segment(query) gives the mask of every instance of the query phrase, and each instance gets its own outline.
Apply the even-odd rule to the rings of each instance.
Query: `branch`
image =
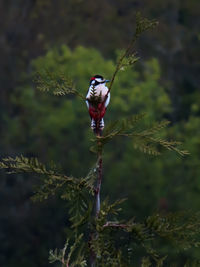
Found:
[[[79,91],[75,89],[74,85],[71,79],[66,77],[66,75],[62,74],[58,74],[52,73],[47,70],[45,70],[44,73],[41,73],[37,72],[34,82],[36,83],[36,88],[41,91],[46,92],[50,92],[54,95],[58,96],[62,96],[70,94],[75,95],[79,97],[84,100],[85,100],[85,98]]]
[[[37,158],[27,158],[23,156],[13,158],[9,157],[4,159],[0,162],[0,169],[6,169],[10,173],[34,173],[39,174],[44,176],[43,185],[38,186],[34,196],[33,195],[33,200],[46,200],[50,195],[54,195],[56,190],[66,185],[67,188],[73,192],[81,192],[84,188],[88,189],[91,194],[93,190],[93,186],[91,182],[89,177],[84,178],[80,178],[70,177],[59,173],[54,170],[50,170],[43,164],[39,162]],[[64,193],[60,196],[63,198],[69,198],[69,194]]]
[[[149,20],[145,18],[142,17],[140,13],[137,13],[136,16],[136,29],[132,39],[129,44],[124,53],[123,52],[117,63],[116,68],[111,79],[109,89],[105,97],[104,101],[106,101],[107,98],[109,93],[110,93],[112,87],[117,74],[119,71],[123,66],[123,62],[126,58],[130,57],[128,61],[128,65],[131,65],[135,63],[138,59],[133,52],[132,54],[131,51],[132,51],[136,41],[143,32],[149,29],[153,28],[158,25],[158,22],[155,20]]]
[[[130,228],[130,226],[126,224],[121,224],[112,222],[108,222],[102,226],[104,227],[102,228],[111,227],[116,228],[127,229],[129,226]]]
[[[97,153],[97,151],[102,150],[104,145],[114,138],[119,136],[133,138],[134,140],[134,149],[138,149],[142,152],[153,155],[160,155],[158,148],[162,147],[169,150],[177,152],[180,156],[189,155],[189,151],[179,149],[178,146],[181,145],[181,142],[168,140],[164,140],[155,136],[169,124],[169,121],[162,121],[154,125],[150,128],[144,130],[138,131],[135,126],[144,116],[144,114],[140,114],[142,115],[137,115],[132,117],[125,120],[115,122],[107,127],[105,130],[105,136],[96,136],[96,139],[91,140],[96,143],[96,148],[94,145],[91,149],[92,151]]]

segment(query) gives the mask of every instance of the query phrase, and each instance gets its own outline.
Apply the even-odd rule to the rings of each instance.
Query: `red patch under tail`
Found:
[[[105,103],[99,103],[97,107],[95,107],[91,105],[89,107],[89,111],[90,117],[96,121],[102,119],[104,116],[106,112],[106,108],[104,104]]]

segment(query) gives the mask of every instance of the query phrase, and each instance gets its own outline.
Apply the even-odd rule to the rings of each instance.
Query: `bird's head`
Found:
[[[90,81],[90,85],[92,85],[96,86],[100,84],[103,84],[110,81],[105,79],[104,80],[103,76],[99,75],[94,75],[96,76],[91,77]]]

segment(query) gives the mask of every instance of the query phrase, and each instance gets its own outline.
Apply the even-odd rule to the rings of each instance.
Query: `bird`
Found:
[[[107,106],[109,105],[110,99],[110,92],[106,84],[109,80],[104,79],[103,76],[99,75],[95,75],[90,78],[89,87],[86,96],[86,103],[89,113],[91,120],[91,127],[94,132],[94,133],[99,134],[101,135],[102,131],[104,128],[104,119],[103,119],[106,112]]]

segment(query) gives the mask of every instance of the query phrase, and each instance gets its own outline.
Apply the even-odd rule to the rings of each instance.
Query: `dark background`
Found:
[[[155,158],[134,150],[132,141],[117,140],[107,146],[105,153],[104,176],[102,194],[111,198],[128,197],[123,213],[127,218],[135,216],[138,220],[158,211],[170,212],[188,210],[195,212],[199,210],[200,200],[200,137],[200,100],[199,83],[200,57],[200,5],[199,0],[164,0],[119,1],[105,0],[88,1],[78,0],[12,0],[1,0],[0,5],[0,116],[0,157],[22,155],[38,157],[44,163],[53,161],[69,175],[84,176],[95,162],[95,158],[89,151],[91,132],[89,128],[89,120],[85,104],[78,99],[53,97],[36,91],[33,80],[35,71],[49,70],[63,72],[72,77],[76,86],[86,95],[89,77],[99,73],[110,79],[114,68],[114,63],[119,50],[126,48],[134,32],[136,11],[141,11],[142,15],[150,19],[159,20],[159,26],[152,31],[144,33],[137,42],[136,47],[140,60],[135,66],[120,74],[113,87],[110,107],[106,117],[107,121],[146,111],[147,115],[146,124],[168,118],[172,123],[162,136],[177,139],[184,142],[183,148],[189,150],[191,155],[183,158],[171,152],[166,152]],[[7,175],[1,171],[0,188],[0,266],[7,267],[16,266],[48,266],[48,249],[62,246],[66,236],[65,228],[68,224],[66,204],[57,198],[53,198],[44,203],[32,203],[30,199],[33,193],[34,187],[38,182],[38,178],[31,175]],[[187,253],[180,253],[176,258],[182,267],[186,258],[199,259],[198,251],[192,249]]]

